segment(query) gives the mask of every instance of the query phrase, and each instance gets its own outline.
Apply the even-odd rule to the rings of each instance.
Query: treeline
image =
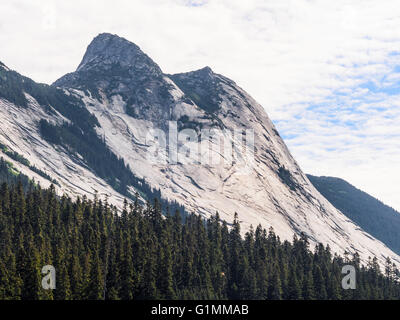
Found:
[[[26,95],[27,93],[31,96],[50,114],[54,114],[55,110],[78,125],[81,128],[86,130],[92,128],[98,124],[96,117],[89,112],[84,106],[82,101],[70,94],[65,93],[64,90],[53,86],[37,83],[30,79],[21,75],[14,71],[10,71],[0,67],[0,97],[5,99],[14,104],[22,108],[27,108],[29,104],[29,101]]]
[[[260,227],[247,233],[243,239],[240,234],[240,226],[236,217],[231,228],[219,220],[217,215],[206,221],[195,215],[189,215],[183,221],[179,213],[162,215],[158,201],[143,207],[137,201],[131,204],[125,203],[125,208],[120,215],[107,201],[82,199],[74,201],[65,196],[58,198],[53,188],[46,190],[30,185],[25,191],[21,183],[11,186],[5,183],[0,187],[0,299],[211,299],[399,299],[400,287],[397,281],[399,273],[389,261],[383,275],[375,258],[366,266],[361,266],[357,254],[353,258],[333,256],[329,248],[320,245],[311,253],[306,237],[294,238],[293,243],[280,241],[271,228],[268,232]],[[341,286],[341,267],[345,264],[352,264],[356,267],[357,290],[343,290]],[[44,290],[41,286],[41,267],[52,264],[56,270],[56,290]]]
[[[162,198],[160,190],[152,188],[143,178],[139,178],[135,176],[129,166],[125,163],[124,159],[119,157],[109,149],[104,139],[101,139],[93,128],[83,131],[79,126],[74,123],[70,124],[66,123],[60,126],[54,125],[43,119],[39,122],[39,127],[42,137],[50,143],[62,146],[78,159],[78,155],[84,159],[84,163],[100,177],[106,181],[113,189],[134,201],[135,196],[132,191],[133,189],[139,192],[141,197],[147,199],[159,198],[163,208],[168,206],[174,210],[179,210],[184,213],[185,209],[175,201]]]
[[[32,183],[30,179],[25,175],[21,174],[12,164],[13,163],[8,162],[2,157],[0,157],[0,182],[5,182],[11,185],[15,184],[20,183],[25,187],[27,187]]]
[[[39,169],[35,166],[30,164],[29,160],[25,158],[25,157],[14,151],[9,150],[5,145],[0,142],[0,151],[1,151],[12,159],[24,165],[30,169],[32,171],[36,173],[45,179],[49,180],[48,181],[60,186],[60,185],[57,180],[56,180],[51,177],[46,173]],[[0,158],[3,159],[3,157]]]

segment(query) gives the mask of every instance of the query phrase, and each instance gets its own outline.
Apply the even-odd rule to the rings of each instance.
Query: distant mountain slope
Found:
[[[308,175],[309,179],[318,191],[336,207],[340,211],[370,234],[383,242],[390,248],[400,254],[400,213],[368,194],[358,189],[344,180],[339,178],[329,177],[319,177]]]

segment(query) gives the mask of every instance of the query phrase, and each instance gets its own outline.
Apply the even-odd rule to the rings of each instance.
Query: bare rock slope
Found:
[[[365,232],[334,207],[315,189],[294,159],[262,106],[231,80],[214,72],[208,67],[196,71],[173,75],[164,74],[158,65],[131,42],[112,34],[101,34],[93,40],[77,70],[56,81],[52,87],[82,102],[85,109],[97,119],[94,129],[112,152],[122,159],[136,177],[145,179],[150,186],[160,189],[162,197],[176,201],[192,211],[207,217],[218,212],[222,218],[230,223],[237,212],[244,231],[259,224],[266,228],[272,227],[281,238],[291,240],[294,234],[305,233],[313,244],[321,242],[330,246],[333,251],[342,254],[346,251],[358,252],[363,261],[375,255],[382,263],[387,256],[400,263],[400,258],[383,244]],[[104,194],[108,194],[117,203],[122,196],[104,179],[99,178],[85,161],[61,147],[44,140],[38,130],[38,120],[45,117],[54,124],[72,120],[59,112],[46,113],[43,106],[32,97],[28,105],[28,112],[21,116],[17,106],[0,96],[1,141],[28,158],[39,168],[44,170],[59,181],[62,190],[74,194],[90,194],[90,188],[99,190]],[[164,139],[168,142],[166,148],[162,148]],[[171,125],[179,131],[176,136]]]

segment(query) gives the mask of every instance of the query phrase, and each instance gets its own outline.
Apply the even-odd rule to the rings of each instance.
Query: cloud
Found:
[[[1,45],[0,60],[12,68],[38,81],[50,83],[77,67],[89,42],[100,32],[116,33],[136,43],[158,63],[165,72],[172,73],[197,69],[209,64],[215,71],[233,79],[263,105],[277,126],[295,157],[306,172],[339,176],[399,209],[398,183],[400,176],[399,114],[400,46],[400,7],[396,0],[313,1],[301,0],[272,1],[258,0],[221,0],[217,1],[185,0],[169,0],[61,1],[45,0],[38,2],[23,0],[11,0],[0,4],[2,15],[0,39]]]
[[[188,6],[197,7],[205,5],[208,2],[205,0],[187,0],[183,3]]]

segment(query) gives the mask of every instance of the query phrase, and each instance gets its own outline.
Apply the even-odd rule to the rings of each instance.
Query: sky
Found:
[[[397,0],[338,0],[334,1],[284,0],[126,0],[71,0],[67,1],[51,0],[32,1],[26,0],[0,1],[0,60],[9,67],[39,82],[51,83],[63,75],[76,69],[90,41],[99,33],[106,32],[117,34],[135,43],[159,64],[165,73],[185,72],[209,66],[216,72],[231,78],[263,105],[303,170],[309,174],[341,177],[398,210],[400,205],[400,6]]]

